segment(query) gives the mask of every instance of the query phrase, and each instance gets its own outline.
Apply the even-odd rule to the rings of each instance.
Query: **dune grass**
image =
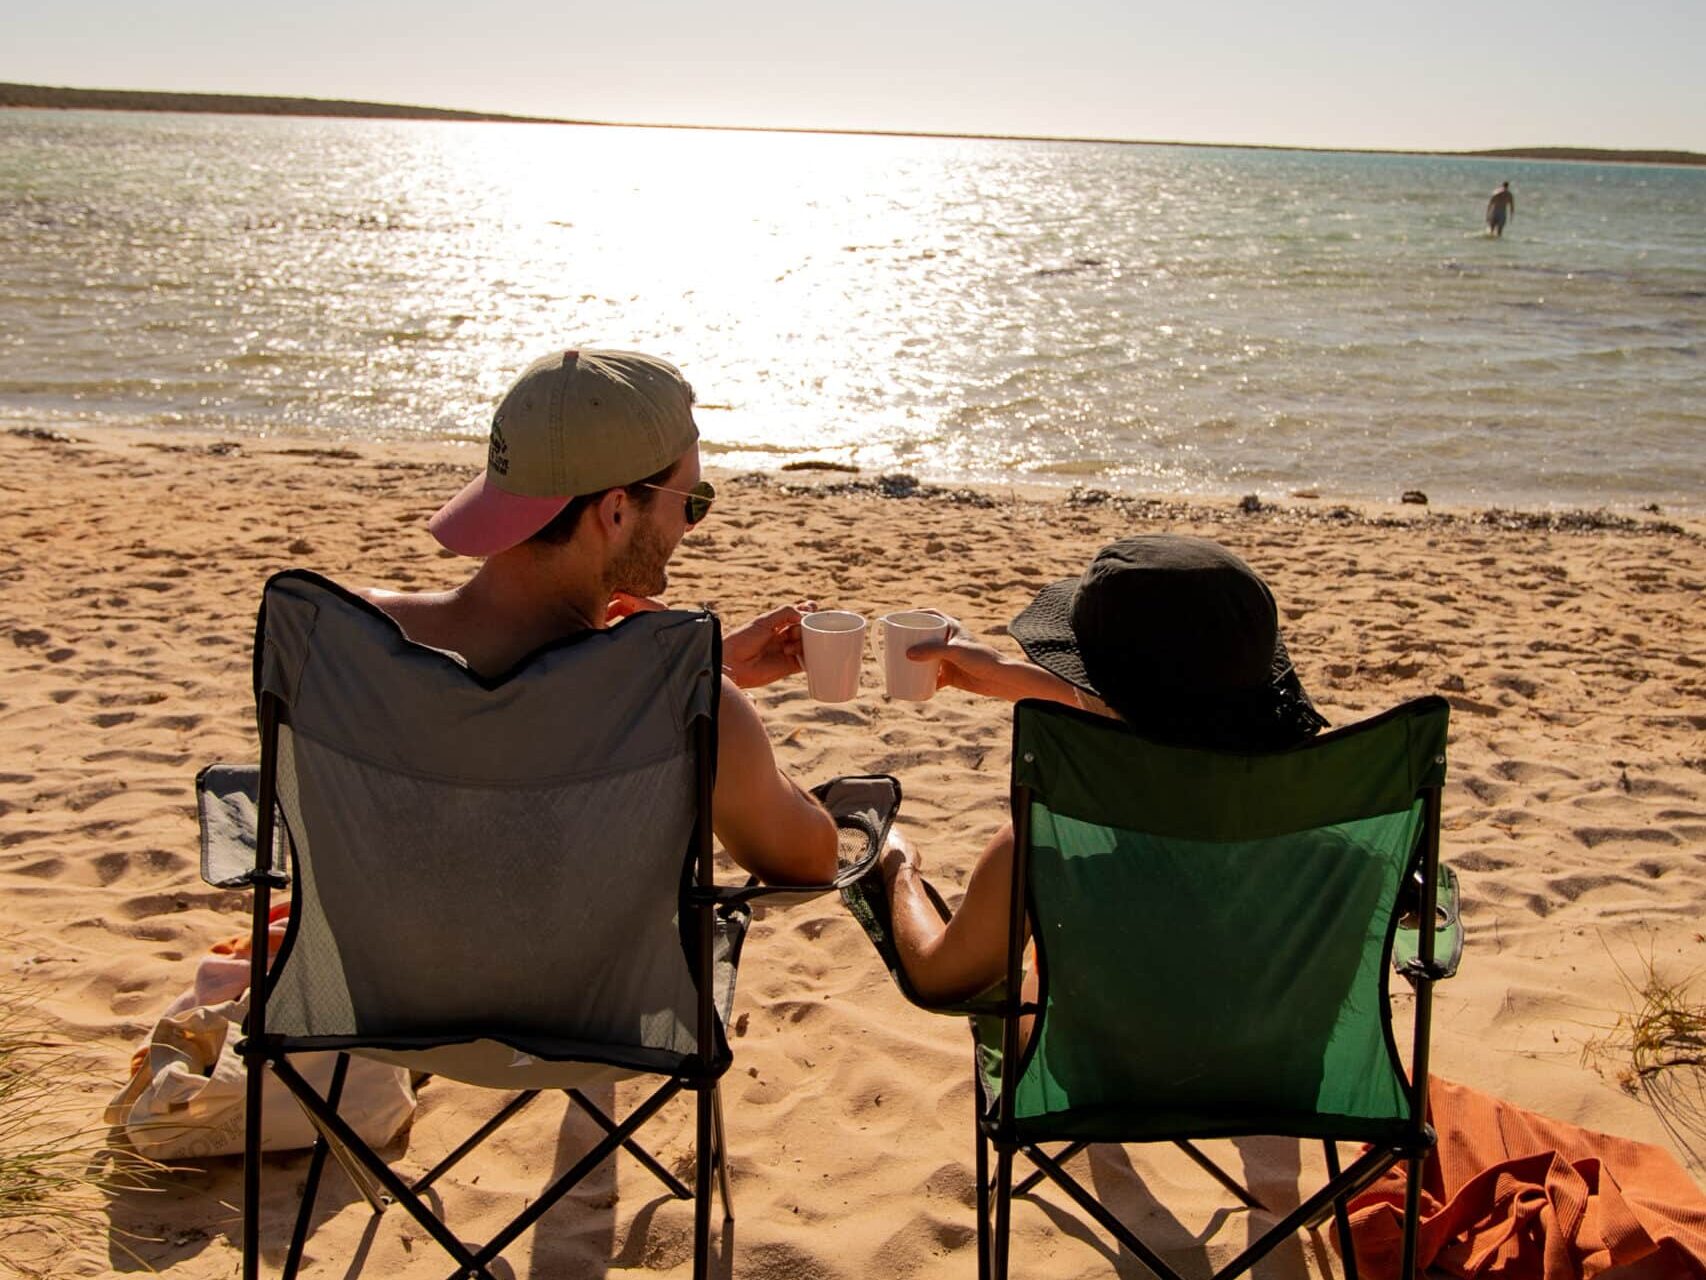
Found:
[[[143,1187],[161,1167],[131,1152],[109,1149],[106,1128],[91,1123],[88,1098],[72,1086],[81,1074],[74,1047],[45,1031],[37,1014],[28,1002],[0,989],[0,1257],[26,1275],[49,1275],[58,1250],[107,1227],[106,1197],[114,1191]]]
[[[1619,1015],[1607,1034],[1589,1041],[1584,1048],[1584,1060],[1609,1067],[1624,1090],[1645,1099],[1695,1166],[1706,1169],[1706,994],[1697,974],[1678,979],[1659,974],[1652,953],[1642,954],[1639,978],[1618,966],[1631,997],[1632,1009]]]

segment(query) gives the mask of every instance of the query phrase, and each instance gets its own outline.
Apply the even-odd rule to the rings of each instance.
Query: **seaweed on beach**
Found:
[[[74,444],[81,443],[72,437],[60,432],[45,428],[35,427],[15,427],[9,429],[9,434],[24,439],[32,440],[40,443],[63,444]]]
[[[1280,525],[1339,525],[1350,527],[1428,531],[1469,526],[1503,531],[1578,534],[1617,533],[1676,536],[1698,541],[1702,536],[1670,521],[1637,518],[1603,510],[1528,512],[1498,508],[1456,514],[1413,505],[1401,515],[1376,508],[1372,512],[1340,503],[1329,506],[1277,503],[1252,494],[1230,503],[1124,494],[1104,489],[1075,486],[1059,498],[1030,499],[1041,504],[1057,502],[1071,510],[1109,509],[1134,522],[1175,523],[1235,521]],[[929,485],[906,473],[886,473],[876,477],[814,483],[793,481],[759,471],[735,476],[732,483],[770,487],[787,496],[819,497],[840,496],[928,500],[984,509],[1024,502],[1018,497],[997,498],[976,488]]]
[[[858,479],[816,484],[780,483],[775,488],[788,496],[867,496],[897,499],[924,499],[983,509],[998,506],[997,500],[984,492],[967,487],[953,488],[922,483],[912,476],[904,473],[886,473],[871,479]],[[736,478],[739,483],[771,483],[771,478],[756,472]]]
[[[1602,510],[1575,510],[1559,512],[1526,512],[1490,507],[1471,516],[1472,523],[1509,531],[1590,532],[1608,531],[1682,533],[1681,527],[1669,522],[1642,520]]]

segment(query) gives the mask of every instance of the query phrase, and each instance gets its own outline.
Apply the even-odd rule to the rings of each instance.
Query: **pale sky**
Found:
[[[87,87],[246,93],[342,98],[596,120],[1086,136],[1162,140],[1438,150],[1554,145],[1706,150],[1706,0],[1512,0],[1508,3],[1208,0],[1160,5],[1147,0],[852,0],[839,6],[806,0],[621,0],[603,5],[535,0],[303,0],[264,6],[241,0],[7,0],[0,81]]]

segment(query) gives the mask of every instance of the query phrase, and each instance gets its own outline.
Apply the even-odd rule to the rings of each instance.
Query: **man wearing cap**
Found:
[[[1325,725],[1296,676],[1279,632],[1275,602],[1266,584],[1243,561],[1211,540],[1171,535],[1150,535],[1122,540],[1100,549],[1083,575],[1047,586],[1008,628],[1031,661],[1012,660],[959,635],[911,647],[912,658],[941,658],[940,683],[1011,701],[1032,698],[1061,702],[1123,720],[1146,736],[1164,742],[1230,751],[1273,751],[1305,740]],[[882,861],[896,947],[913,987],[926,999],[948,1003],[978,994],[1004,977],[1014,833],[1010,825],[998,832],[978,858],[958,912],[944,925],[926,894],[917,852],[904,837],[892,837]]]
[[[581,349],[556,352],[532,364],[506,392],[491,422],[487,469],[432,516],[428,529],[450,551],[483,560],[470,579],[450,591],[405,593],[370,588],[363,596],[394,619],[412,641],[454,653],[480,675],[498,676],[542,646],[649,606],[667,585],[667,563],[685,532],[705,516],[716,493],[701,477],[691,389],[672,364],[633,352]],[[798,670],[798,609],[786,606],[726,635],[713,826],[729,855],[744,868],[773,883],[824,883],[836,872],[837,832],[830,815],[779,770],[758,712],[740,689],[761,686]]]

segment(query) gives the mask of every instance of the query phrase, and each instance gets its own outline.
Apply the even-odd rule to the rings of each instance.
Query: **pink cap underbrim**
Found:
[[[488,557],[515,546],[540,530],[569,504],[569,497],[531,497],[513,494],[488,484],[486,475],[480,475],[452,498],[429,520],[428,530],[446,548],[465,557]]]

